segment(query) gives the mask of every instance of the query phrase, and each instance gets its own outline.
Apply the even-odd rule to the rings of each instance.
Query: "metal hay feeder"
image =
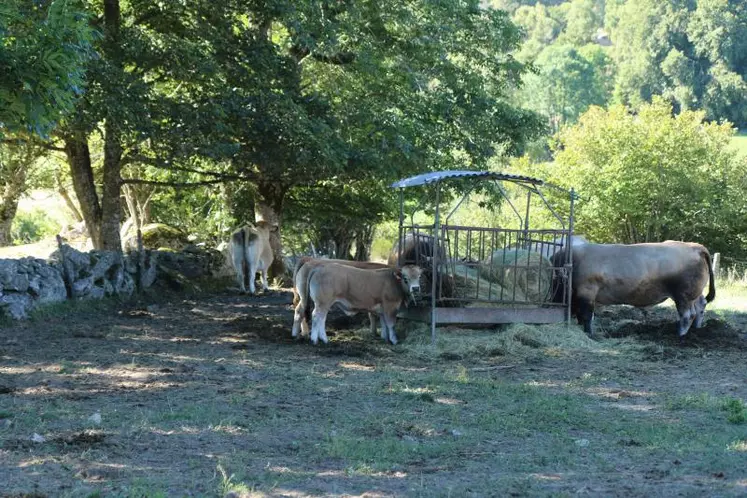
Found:
[[[413,263],[422,267],[427,285],[423,297],[429,305],[409,308],[400,312],[401,317],[423,321],[431,324],[432,342],[436,340],[436,324],[556,323],[570,320],[571,305],[572,245],[565,242],[572,240],[575,191],[568,191],[535,178],[485,171],[442,171],[422,174],[395,182],[391,187],[400,189],[399,237],[389,261],[398,265]],[[478,183],[469,188],[442,223],[441,216],[441,182],[448,180],[466,178],[495,183],[502,200],[518,220],[518,228],[492,228],[449,224],[451,218],[473,191]],[[435,190],[435,212],[432,224],[417,224],[412,219],[406,220],[404,209],[404,188],[433,186]],[[549,188],[562,191],[568,198],[568,217],[563,217],[549,204],[542,192]],[[529,228],[532,205],[548,208],[552,226],[538,229]],[[508,186],[512,192],[526,192],[523,216],[517,208],[518,194],[512,200],[507,193]],[[549,257],[567,244],[564,261],[554,266]]]

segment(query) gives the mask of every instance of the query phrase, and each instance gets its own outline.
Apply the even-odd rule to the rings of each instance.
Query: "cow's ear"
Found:
[[[393,274],[394,274],[395,279],[399,282],[401,282],[402,278],[402,274],[401,269],[397,269],[399,270],[395,270]]]

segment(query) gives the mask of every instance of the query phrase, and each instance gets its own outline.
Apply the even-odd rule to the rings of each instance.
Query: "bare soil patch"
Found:
[[[369,333],[367,315],[330,321],[330,344],[316,347],[291,338],[290,292],[276,291],[253,298],[224,292],[190,298],[163,296],[157,304],[80,305],[0,329],[0,496],[223,496],[230,491],[239,496],[488,496],[602,495],[606,496],[743,495],[747,492],[747,423],[740,422],[740,408],[747,399],[745,315],[710,315],[706,327],[690,333],[682,344],[675,335],[673,310],[610,309],[598,313],[600,336],[591,342],[577,328],[533,334],[533,328],[466,331],[450,328],[439,332],[445,343],[432,348],[420,327],[400,325],[410,331],[402,344],[391,347]]]

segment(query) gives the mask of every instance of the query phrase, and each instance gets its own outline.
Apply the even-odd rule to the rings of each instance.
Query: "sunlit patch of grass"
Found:
[[[727,450],[729,451],[738,452],[747,452],[747,440],[738,440],[731,443],[727,446]]]

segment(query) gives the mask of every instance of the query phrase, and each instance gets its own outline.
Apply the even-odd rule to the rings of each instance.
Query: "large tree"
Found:
[[[507,54],[519,45],[519,33],[504,13],[481,9],[478,1],[433,3],[424,1],[332,3],[311,1],[287,3],[282,1],[246,12],[245,7],[223,2],[203,14],[203,35],[212,47],[214,72],[197,75],[180,88],[192,117],[169,123],[184,139],[164,141],[160,156],[178,157],[182,149],[197,150],[206,157],[229,160],[233,174],[251,182],[255,188],[256,218],[280,223],[287,194],[294,188],[314,185],[322,179],[341,188],[352,180],[380,185],[402,175],[439,168],[478,167],[496,152],[518,150],[524,141],[542,130],[541,120],[532,113],[518,109],[506,97],[508,90],[518,85],[525,66]],[[334,196],[329,203],[342,202],[345,196]],[[273,239],[277,257],[280,250],[279,239]]]

